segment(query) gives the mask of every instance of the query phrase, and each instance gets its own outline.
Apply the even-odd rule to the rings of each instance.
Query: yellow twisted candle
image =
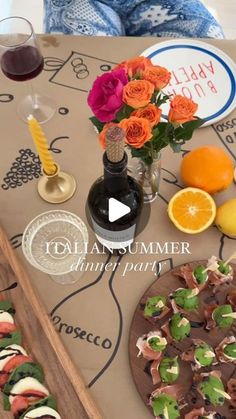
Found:
[[[29,115],[28,120],[28,125],[32,138],[34,141],[43,168],[46,175],[53,175],[56,171],[57,167],[49,150],[48,149],[48,144],[45,136],[39,124],[35,118],[31,115]]]

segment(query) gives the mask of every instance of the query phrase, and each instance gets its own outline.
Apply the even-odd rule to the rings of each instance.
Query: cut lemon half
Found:
[[[209,227],[213,222],[215,218],[216,214],[216,205],[212,197],[206,192],[202,190],[197,188],[193,188],[189,187],[181,190],[174,195],[171,199],[168,206],[168,214],[171,220],[178,229],[185,233],[194,234],[199,233],[203,231]]]

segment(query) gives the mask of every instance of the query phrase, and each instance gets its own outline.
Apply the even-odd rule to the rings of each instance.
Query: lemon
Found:
[[[236,198],[227,201],[219,207],[217,209],[215,221],[215,223],[217,227],[221,232],[230,237],[236,237]]]

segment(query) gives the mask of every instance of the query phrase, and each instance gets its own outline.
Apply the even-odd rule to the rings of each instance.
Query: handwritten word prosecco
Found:
[[[101,336],[97,335],[94,333],[89,332],[82,328],[78,326],[76,326],[70,325],[64,322],[63,322],[61,317],[57,315],[56,315],[52,318],[54,325],[58,327],[57,328],[58,332],[62,334],[63,332],[65,335],[69,335],[74,339],[79,339],[104,349],[109,349],[112,347],[112,343],[110,339],[106,338],[102,338]]]

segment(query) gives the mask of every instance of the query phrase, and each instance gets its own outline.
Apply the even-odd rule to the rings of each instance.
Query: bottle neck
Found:
[[[129,187],[128,183],[127,170],[127,155],[125,152],[123,158],[120,162],[116,163],[110,162],[107,157],[106,153],[105,152],[103,156],[104,172],[104,185],[106,189],[110,192],[115,193],[119,193],[124,191],[128,191]]]

